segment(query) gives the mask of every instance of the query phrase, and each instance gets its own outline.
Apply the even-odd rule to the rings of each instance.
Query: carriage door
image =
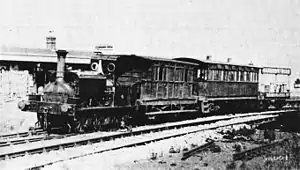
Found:
[[[137,99],[140,99],[140,92],[141,84],[139,83],[135,84],[131,87],[130,93],[131,91],[131,101],[130,101],[132,106],[134,106]]]

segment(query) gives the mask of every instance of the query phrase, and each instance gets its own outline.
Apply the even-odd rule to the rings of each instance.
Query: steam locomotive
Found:
[[[239,112],[253,110],[266,109],[272,103],[278,107],[282,107],[289,95],[289,91],[281,91],[281,95],[270,97],[265,93],[259,93],[258,88],[259,72],[262,68],[251,65],[236,65],[229,63],[214,62],[208,58],[204,61],[188,58],[183,58],[169,59],[153,57],[130,55],[107,55],[100,53],[91,59],[91,71],[65,71],[65,59],[68,52],[64,50],[57,50],[57,69],[53,79],[45,86],[43,95],[31,94],[28,101],[23,101],[18,104],[21,110],[36,112],[38,119],[38,126],[46,130],[51,131],[57,129],[62,129],[68,132],[82,132],[123,127],[132,124],[138,124],[148,120],[162,119],[171,120],[181,115],[187,115],[191,117],[197,117],[214,113],[224,113],[234,111]]]

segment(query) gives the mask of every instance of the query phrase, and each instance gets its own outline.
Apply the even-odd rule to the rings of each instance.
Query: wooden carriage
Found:
[[[195,72],[197,64],[186,62],[160,58],[139,56],[132,55],[124,56],[119,57],[116,63],[116,104],[120,106],[120,103],[133,106],[143,107],[148,114],[160,114],[169,113],[163,111],[182,110],[187,110],[191,105],[195,104],[196,100],[193,93],[194,81],[196,77]],[[125,103],[120,101],[125,100]]]
[[[202,103],[202,111],[205,113],[212,111],[219,110],[226,110],[234,108],[233,110],[250,109],[258,108],[258,88],[259,72],[260,68],[252,65],[238,65],[230,63],[225,63],[217,62],[210,60],[205,60],[205,61],[188,58],[177,58],[176,60],[198,63],[195,90],[199,99]]]

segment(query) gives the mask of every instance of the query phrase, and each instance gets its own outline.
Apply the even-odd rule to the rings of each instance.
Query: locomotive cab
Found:
[[[113,103],[113,94],[112,87],[113,87],[109,80],[104,76],[99,74],[100,75],[92,75],[94,76],[88,75],[82,75],[80,76],[79,87],[79,95],[81,106],[82,107],[104,106],[111,106]]]

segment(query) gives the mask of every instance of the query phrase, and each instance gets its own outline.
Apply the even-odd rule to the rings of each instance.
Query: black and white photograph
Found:
[[[84,0],[0,0],[0,169],[5,170],[95,170],[186,170],[227,170],[300,169],[300,0]]]

